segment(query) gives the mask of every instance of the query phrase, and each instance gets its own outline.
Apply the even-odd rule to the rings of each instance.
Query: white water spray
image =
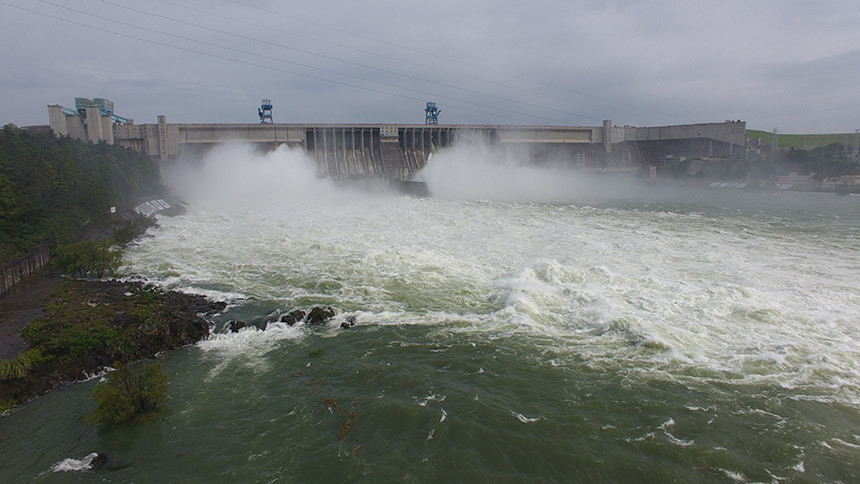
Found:
[[[228,143],[216,147],[199,159],[181,159],[174,165],[164,170],[164,177],[172,193],[192,205],[208,206],[230,213],[282,214],[286,211],[323,204],[342,203],[358,195],[356,191],[347,191],[338,187],[330,180],[319,178],[316,173],[316,162],[300,149],[293,149],[284,144],[267,153],[261,153],[248,144]]]
[[[617,197],[623,195],[629,196],[632,188],[641,191],[630,177],[615,176],[610,179],[597,175],[569,169],[565,160],[546,160],[540,165],[531,164],[531,154],[526,150],[504,145],[493,145],[481,140],[469,140],[463,143],[440,151],[434,154],[424,169],[417,175],[417,179],[426,183],[431,194],[438,198],[465,200],[483,200],[517,202],[548,202],[581,200],[596,197]]]

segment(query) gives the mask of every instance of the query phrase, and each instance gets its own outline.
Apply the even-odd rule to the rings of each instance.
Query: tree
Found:
[[[109,208],[115,205],[120,212],[132,209],[142,198],[163,193],[157,166],[151,158],[123,147],[102,143],[93,145],[69,138],[31,132],[8,124],[0,129],[0,264],[25,253],[45,240],[57,246],[80,240],[84,232],[109,220]]]
[[[97,405],[95,410],[87,417],[87,424],[97,424],[103,427],[110,427],[129,422],[137,423],[152,418],[157,407],[166,397],[167,383],[166,378],[161,369],[161,362],[148,365],[140,363],[126,365],[118,362],[114,364],[116,369],[108,374],[105,381],[98,383],[94,392],[93,399]]]

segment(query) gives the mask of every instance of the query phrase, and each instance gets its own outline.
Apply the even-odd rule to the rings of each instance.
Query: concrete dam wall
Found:
[[[253,143],[264,149],[273,149],[281,144],[303,149],[317,161],[319,175],[337,179],[354,178],[379,178],[395,180],[406,180],[425,166],[431,154],[437,151],[474,140],[493,145],[507,145],[521,151],[538,162],[550,160],[568,159],[579,165],[591,164],[594,168],[611,167],[633,160],[630,156],[608,156],[603,141],[603,127],[502,126],[480,125],[374,125],[340,124],[327,125],[245,124],[188,124],[170,125],[164,124],[154,128],[149,125],[115,126],[116,143],[156,156],[165,162],[204,152],[221,142],[238,141]]]
[[[318,163],[318,170],[321,175],[336,178],[363,177],[384,178],[404,180],[425,166],[431,153],[454,144],[458,135],[462,137],[462,132],[446,127],[410,128],[383,127],[377,128],[354,127],[314,127],[307,130],[304,148]]]
[[[157,124],[116,123],[109,127],[109,120],[84,126],[76,115],[65,113],[60,106],[48,106],[51,128],[55,134],[72,136],[95,142],[100,141],[117,144],[145,153],[166,163],[202,153],[221,143],[236,141],[255,144],[262,149],[273,149],[282,144],[303,149],[317,161],[318,174],[337,179],[370,178],[406,181],[425,166],[432,153],[473,139],[514,149],[535,164],[599,171],[634,171],[649,165],[656,165],[662,156],[705,156],[731,158],[744,157],[747,145],[745,122],[739,121],[651,127],[615,126],[608,119],[599,126],[452,125],[376,124],[167,124],[165,116],[159,116]],[[99,113],[94,111],[87,116],[98,120]]]
[[[672,137],[674,133],[651,129],[644,133],[628,129],[611,133],[605,137],[603,128],[481,126],[415,125],[408,126],[326,125],[305,126],[300,129],[268,125],[184,125],[175,130],[178,138],[175,148],[163,159],[167,160],[208,150],[221,141],[237,139],[254,143],[265,149],[273,149],[283,143],[303,149],[317,161],[319,175],[335,179],[372,178],[407,180],[426,165],[432,153],[464,143],[479,142],[511,149],[528,158],[534,165],[605,172],[636,171],[645,166],[657,164],[660,157],[665,155],[734,158],[745,153],[745,128],[737,135],[701,130],[689,137]]]

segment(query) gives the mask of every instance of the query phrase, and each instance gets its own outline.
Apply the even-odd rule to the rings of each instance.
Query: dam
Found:
[[[158,116],[156,124],[136,124],[130,120],[91,106],[81,114],[52,104],[48,108],[51,131],[56,135],[120,145],[146,154],[166,163],[202,153],[221,143],[242,142],[257,145],[262,149],[273,149],[282,144],[303,149],[317,161],[318,174],[337,179],[364,178],[407,180],[424,167],[433,152],[472,140],[504,145],[523,153],[535,164],[574,168],[598,172],[630,172],[657,165],[659,160],[666,157],[705,157],[741,160],[746,157],[748,146],[745,121],[734,121],[651,127],[617,126],[607,119],[599,126],[489,125],[441,124],[316,124],[282,123],[216,124],[168,123],[165,116]]]

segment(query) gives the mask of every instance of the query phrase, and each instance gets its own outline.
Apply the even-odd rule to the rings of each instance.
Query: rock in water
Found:
[[[313,325],[320,325],[324,324],[327,320],[335,316],[334,310],[330,307],[323,308],[321,307],[313,307],[307,316],[307,323]]]
[[[239,321],[233,320],[228,322],[228,326],[229,330],[230,331],[234,333],[238,332],[240,329],[245,328],[247,324],[246,323],[245,321]]]
[[[262,318],[258,318],[256,319],[250,323],[250,327],[251,326],[255,327],[261,331],[265,331],[266,330],[268,325],[268,321],[266,319]]]
[[[300,310],[294,310],[289,313],[283,316],[280,321],[287,324],[290,326],[305,319],[306,313]]]
[[[98,453],[92,460],[90,464],[90,470],[99,470],[104,468],[108,460],[107,454],[102,453]]]
[[[341,328],[345,329],[349,329],[350,327],[354,327],[356,324],[356,317],[354,316],[350,316],[345,319],[345,321],[341,323]]]

